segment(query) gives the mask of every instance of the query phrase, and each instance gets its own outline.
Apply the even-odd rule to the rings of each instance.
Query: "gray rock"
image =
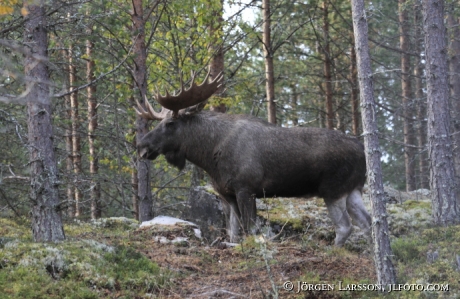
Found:
[[[184,218],[196,224],[200,227],[203,239],[209,244],[219,237],[225,236],[225,217],[220,199],[216,195],[206,191],[205,187],[196,187],[190,190],[188,201],[189,209],[185,211]]]

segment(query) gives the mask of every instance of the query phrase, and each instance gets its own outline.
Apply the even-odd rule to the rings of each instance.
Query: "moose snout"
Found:
[[[153,150],[151,147],[144,145],[138,145],[137,148],[137,150],[139,157],[150,160],[154,160],[158,157],[159,153],[157,150]]]
[[[148,150],[148,149],[149,148],[145,147],[138,146],[137,149],[138,155],[142,158],[147,158]]]

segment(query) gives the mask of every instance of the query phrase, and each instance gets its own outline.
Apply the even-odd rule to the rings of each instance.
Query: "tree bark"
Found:
[[[88,136],[89,158],[89,170],[91,178],[90,187],[91,213],[91,218],[94,219],[100,218],[102,213],[100,199],[101,196],[100,183],[97,178],[99,166],[98,161],[98,149],[96,145],[96,132],[98,125],[97,105],[98,107],[97,99],[95,95],[96,91],[96,86],[94,85],[87,86],[88,121]],[[88,83],[93,81],[95,79],[94,70],[95,64],[92,52],[94,45],[91,40],[86,40],[86,78]]]
[[[365,148],[367,167],[367,178],[372,209],[373,222],[372,227],[372,233],[374,245],[374,257],[377,276],[377,283],[386,286],[396,282],[396,275],[394,266],[391,259],[392,254],[390,245],[388,224],[384,196],[381,167],[381,154],[378,137],[378,132],[375,111],[375,102],[373,92],[373,87],[371,63],[369,52],[368,39],[368,27],[364,4],[364,0],[352,0],[352,15],[357,57],[357,63],[360,91]]]
[[[352,123],[352,129],[353,135],[358,136],[360,135],[360,128],[359,124],[360,120],[359,113],[359,86],[357,74],[356,61],[356,54],[354,38],[353,39],[353,44],[350,50],[350,71],[351,93],[351,101]]]
[[[224,73],[224,55],[222,39],[223,31],[222,27],[223,25],[223,0],[218,1],[220,4],[219,9],[214,11],[213,19],[209,27],[209,31],[212,41],[211,47],[210,48],[212,57],[209,65],[210,71],[210,80],[212,80],[221,73]],[[211,105],[210,110],[222,113],[225,113],[227,110],[225,103],[219,103],[216,105]],[[223,96],[225,88],[224,84],[221,84],[215,94],[219,96]]]
[[[32,211],[32,229],[34,242],[52,242],[64,240],[65,238],[61,216],[59,212],[58,173],[53,145],[53,130],[51,120],[51,107],[48,69],[44,61],[38,61],[30,55],[26,55],[24,62],[25,75],[36,80],[36,82],[28,82],[31,92],[27,95],[28,117],[28,137],[30,157],[30,180],[31,185],[30,196]],[[24,44],[29,46],[31,54],[37,54],[43,57],[47,57],[47,50],[48,44],[46,27],[47,23],[43,0],[39,4],[29,5],[25,2],[24,6],[28,13],[25,17]]]
[[[329,129],[334,129],[334,121],[333,97],[332,76],[332,71],[331,73],[332,66],[332,62],[330,53],[329,34],[329,21],[328,0],[323,0],[323,45],[322,50],[324,57],[323,67],[324,77],[324,83],[326,112],[326,127]]]
[[[73,165],[72,142],[72,136],[71,115],[70,100],[70,96],[65,96],[66,116],[68,121],[69,121],[67,125],[65,130],[66,154],[67,154],[66,159],[66,169],[68,177],[67,182],[67,199],[68,205],[67,212],[67,216],[71,218],[75,218],[75,188],[73,178]]]
[[[75,217],[75,191],[73,179],[73,165],[72,142],[72,133],[71,110],[70,97],[68,94],[65,98],[65,117],[67,121],[65,132],[66,156],[67,185],[66,188],[68,206],[67,211],[67,216],[71,218]],[[68,60],[68,50],[64,50],[64,59]],[[68,64],[66,68],[67,73],[71,72],[70,71]],[[70,75],[67,79],[68,86],[70,86],[69,79]]]
[[[448,53],[450,54],[449,65],[449,75],[450,91],[452,112],[451,112],[453,127],[453,137],[454,149],[453,153],[454,157],[454,167],[456,174],[457,187],[459,183],[458,178],[460,175],[460,72],[460,23],[458,17],[456,17],[453,11],[454,8],[452,4],[448,13],[447,23],[450,31],[449,38],[449,48]]]
[[[299,124],[299,119],[297,114],[298,100],[298,93],[297,88],[295,83],[291,85],[292,94],[291,95],[291,117],[292,125],[294,126],[298,126]]]
[[[444,0],[423,0],[423,13],[425,34],[426,60],[427,99],[428,119],[428,151],[430,163],[430,180],[432,199],[432,211],[434,223],[442,226],[458,223],[460,222],[459,204],[456,192],[456,188],[455,173],[453,163],[453,152],[452,141],[450,133],[450,118],[448,101],[449,97],[446,32],[444,21]]]
[[[274,85],[275,83],[274,72],[273,55],[274,55],[272,46],[271,41],[271,19],[270,4],[270,0],[263,0],[262,3],[263,29],[263,49],[265,65],[266,85],[267,108],[268,118],[268,122],[271,123],[276,124],[276,114],[275,91]]]
[[[401,58],[401,76],[402,94],[403,116],[403,130],[405,147],[404,148],[405,171],[406,187],[406,191],[412,191],[416,189],[415,172],[415,150],[413,146],[415,145],[415,137],[413,129],[413,120],[412,91],[410,73],[410,41],[409,37],[410,31],[408,12],[406,8],[407,0],[398,0],[399,8],[399,23]]]
[[[133,24],[132,29],[132,36],[134,45],[133,49],[134,59],[133,73],[134,79],[135,89],[134,96],[138,97],[139,103],[143,104],[145,98],[147,93],[147,77],[146,57],[147,59],[145,40],[145,22],[144,18],[142,0],[132,0],[133,10],[131,15],[131,19]],[[146,221],[153,218],[153,208],[152,195],[150,185],[151,164],[149,160],[143,159],[137,159],[138,191],[139,215],[139,221]],[[149,132],[149,125],[148,120],[136,115],[136,142],[139,143],[142,138]]]
[[[82,196],[79,184],[80,180],[80,176],[82,171],[81,156],[81,140],[79,130],[79,110],[78,91],[70,93],[71,117],[72,153],[72,157],[74,176],[74,186],[73,186],[75,194],[74,195],[75,204],[74,213],[74,217],[78,217],[81,216],[81,205]],[[73,58],[73,45],[70,45],[69,50],[69,88],[71,92],[77,85],[77,69],[74,63]]]
[[[415,94],[417,109],[417,116],[419,123],[417,132],[418,138],[418,145],[421,150],[419,153],[419,170],[420,184],[421,188],[430,189],[428,157],[427,148],[427,123],[426,100],[423,89],[424,89],[423,80],[423,68],[422,57],[421,57],[423,49],[422,20],[422,9],[420,0],[419,0],[414,3],[415,45],[415,51],[416,53],[414,65],[415,65],[414,71],[415,83]]]

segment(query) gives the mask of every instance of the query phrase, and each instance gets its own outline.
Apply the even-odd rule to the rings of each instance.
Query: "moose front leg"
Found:
[[[241,222],[240,222],[242,230],[244,234],[248,234],[252,232],[252,228],[256,225],[256,204],[255,195],[250,192],[243,190],[237,192],[236,198],[239,210],[241,217]]]

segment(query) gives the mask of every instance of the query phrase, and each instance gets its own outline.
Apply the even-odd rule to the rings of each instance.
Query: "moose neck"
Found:
[[[186,159],[204,170],[210,175],[217,174],[216,164],[213,158],[213,154],[229,127],[223,116],[213,112],[201,112],[194,115],[188,115],[183,117],[184,124],[182,149],[185,151]]]

